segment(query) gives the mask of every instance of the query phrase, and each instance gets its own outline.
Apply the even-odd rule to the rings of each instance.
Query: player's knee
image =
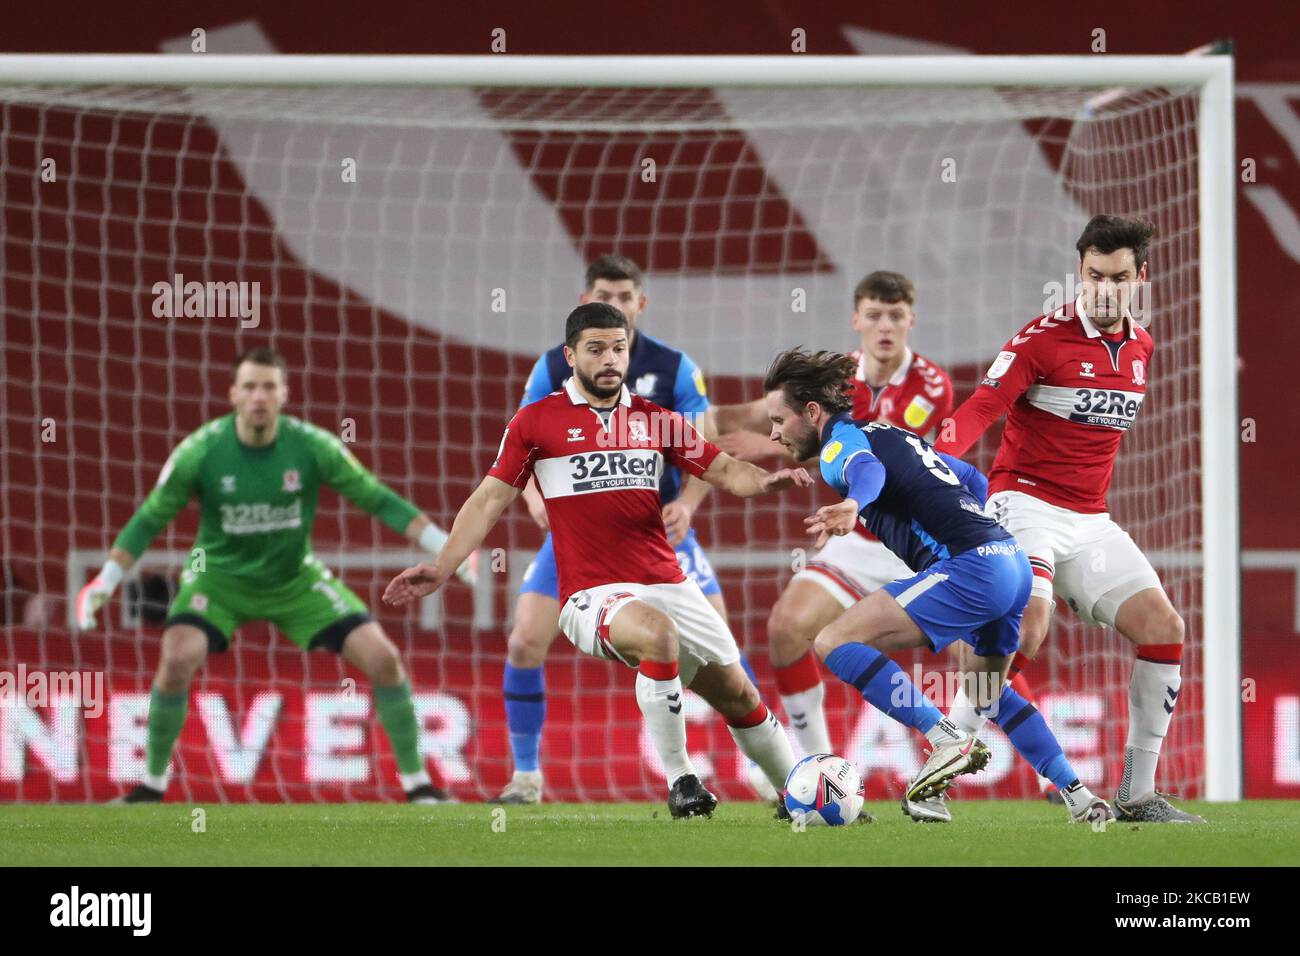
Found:
[[[532,629],[515,624],[507,640],[507,659],[511,666],[518,668],[535,668],[543,665],[551,642],[550,636],[542,637],[537,629]]]
[[[808,649],[817,634],[816,623],[796,609],[788,608],[779,601],[769,614],[767,625],[770,653],[774,666],[786,666],[801,657]]]
[[[1170,606],[1153,618],[1144,630],[1143,639],[1140,643],[1147,644],[1182,644],[1185,636],[1185,624],[1182,617]]]
[[[644,660],[663,662],[678,660],[678,636],[676,627],[670,619],[664,615],[653,615],[646,620],[639,643],[639,657]]]
[[[395,648],[390,645],[376,650],[368,663],[368,678],[373,686],[386,687],[395,687],[404,683],[406,679],[405,671],[400,655]]]
[[[818,632],[813,642],[814,651],[819,660],[824,661],[829,654],[843,642],[843,638],[832,624]]]
[[[159,689],[168,693],[179,692],[187,688],[195,672],[205,659],[207,651],[206,636],[199,634],[197,638],[193,635],[172,634],[164,638],[155,682]]]

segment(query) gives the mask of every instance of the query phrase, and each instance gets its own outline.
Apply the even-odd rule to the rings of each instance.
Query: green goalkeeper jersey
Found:
[[[201,426],[177,446],[163,468],[155,487],[113,544],[137,558],[193,496],[198,499],[201,516],[195,548],[202,550],[205,571],[234,578],[255,579],[267,586],[295,577],[310,552],[310,537],[321,485],[325,484],[402,535],[419,510],[378,481],[333,434],[288,415],[279,416],[275,441],[264,447],[250,447],[239,441],[232,413]]]

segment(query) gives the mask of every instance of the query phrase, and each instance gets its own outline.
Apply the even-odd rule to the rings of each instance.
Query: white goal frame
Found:
[[[1235,215],[1234,68],[1232,56],[808,56],[610,57],[246,55],[185,54],[176,55],[0,55],[0,83],[54,85],[274,86],[283,85],[542,87],[752,87],[797,86],[952,87],[1184,87],[1199,90],[1197,130],[1199,222],[1201,516],[1203,589],[1203,688],[1205,797],[1212,801],[1239,800],[1242,793],[1240,576]]]

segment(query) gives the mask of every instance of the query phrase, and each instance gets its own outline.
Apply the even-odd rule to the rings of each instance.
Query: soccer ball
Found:
[[[785,805],[794,820],[802,820],[805,825],[822,825],[839,826],[853,823],[860,814],[863,803],[863,783],[854,765],[844,758],[829,754],[815,754],[804,758],[793,767],[785,782]]]

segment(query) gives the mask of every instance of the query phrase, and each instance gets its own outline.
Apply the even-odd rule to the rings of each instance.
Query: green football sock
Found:
[[[189,693],[167,694],[152,688],[147,723],[147,741],[146,745],[147,771],[152,776],[164,776],[176,742],[187,716]]]
[[[399,770],[402,774],[412,774],[424,768],[419,751],[418,736],[419,730],[409,682],[394,687],[374,687],[374,696],[380,719],[388,735],[395,754]]]

